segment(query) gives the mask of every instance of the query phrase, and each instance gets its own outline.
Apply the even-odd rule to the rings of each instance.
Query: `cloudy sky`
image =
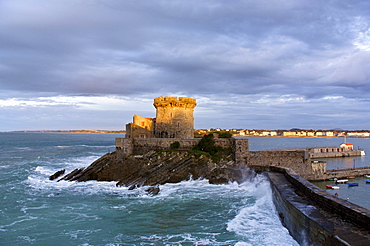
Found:
[[[309,129],[370,129],[370,0],[236,0],[232,1],[216,0],[188,0],[184,1],[168,0],[141,0],[1,0],[0,7],[0,131],[55,129],[96,129],[119,130],[124,129],[126,123],[131,122],[134,113],[147,117],[155,117],[153,98],[160,96],[184,96],[196,98],[198,105],[195,110],[195,128],[217,128],[282,129],[298,128]]]

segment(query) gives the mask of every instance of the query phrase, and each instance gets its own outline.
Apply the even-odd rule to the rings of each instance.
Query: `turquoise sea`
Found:
[[[205,180],[193,180],[180,183],[163,185],[158,196],[147,196],[144,188],[130,191],[124,187],[116,187],[114,182],[57,182],[48,180],[48,176],[61,169],[67,168],[67,172],[76,168],[85,167],[105,153],[114,151],[115,138],[123,135],[96,134],[39,133],[0,133],[0,245],[239,245],[298,245],[281,224],[275,210],[268,181],[260,175],[254,179],[239,185],[235,183],[224,185],[211,185]],[[339,145],[343,141],[339,139],[295,138],[250,138],[250,150],[257,150],[317,146],[326,146]],[[327,163],[331,167],[357,165],[370,166],[367,162],[367,157],[357,157],[350,160],[344,158]],[[348,141],[366,150],[370,154],[369,139],[349,139]],[[356,191],[370,186],[361,185],[351,189],[351,194]]]
[[[85,167],[105,153],[114,150],[115,138],[121,135],[99,134],[37,133],[0,133],[0,245],[153,245],[298,245],[281,224],[274,208],[269,184],[263,176],[258,176],[253,180],[239,185],[235,183],[224,185],[211,185],[205,180],[193,180],[175,184],[168,184],[161,186],[161,193],[156,196],[145,195],[145,188],[130,191],[124,187],[116,187],[114,182],[57,182],[48,180],[48,176],[61,169],[66,168],[68,172],[76,168]]]

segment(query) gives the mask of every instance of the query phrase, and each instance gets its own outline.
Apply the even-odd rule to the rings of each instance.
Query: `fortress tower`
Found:
[[[156,116],[154,132],[154,138],[194,138],[194,118],[193,113],[196,106],[196,99],[184,97],[164,97],[162,96],[154,99],[154,104],[153,104],[156,109]]]

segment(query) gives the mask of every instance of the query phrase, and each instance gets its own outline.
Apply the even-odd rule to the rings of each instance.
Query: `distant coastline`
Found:
[[[20,131],[10,131],[12,132],[16,132],[41,133],[96,133],[113,134],[124,134],[127,132],[122,130],[118,131],[100,130],[22,130]]]
[[[295,128],[288,130],[280,130],[248,129],[219,129],[221,128],[214,129],[196,129],[194,134],[201,135],[212,133],[216,133],[225,132],[229,133],[233,136],[242,137],[307,137],[330,138],[370,138],[370,130],[357,130],[353,131],[347,130],[314,130],[312,129],[308,130]]]
[[[366,131],[363,130],[359,132],[353,131],[343,131],[339,132],[335,131],[323,131],[319,130],[320,134],[313,134],[314,131],[300,130],[302,131],[293,131],[289,130],[285,131],[281,130],[277,131],[261,130],[249,130],[245,129],[241,130],[231,129],[195,129],[195,134],[201,135],[202,134],[217,132],[230,132],[233,137],[275,137],[316,138],[370,138],[370,131],[366,130]],[[10,131],[8,132],[41,133],[89,133],[112,134],[126,134],[125,130],[67,130],[19,130],[17,131]]]
[[[241,135],[235,134],[237,135],[233,135],[233,137],[256,137],[278,138],[341,138],[343,139],[345,137],[341,136],[290,136],[276,135],[272,136],[256,135]],[[370,137],[366,136],[346,136],[346,138],[370,138]]]

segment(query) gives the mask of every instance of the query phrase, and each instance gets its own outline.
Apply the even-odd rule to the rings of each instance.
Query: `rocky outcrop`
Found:
[[[143,186],[155,186],[147,192],[156,195],[159,191],[158,185],[169,183],[176,183],[184,180],[204,178],[209,180],[210,183],[217,184],[221,184],[235,181],[242,182],[248,174],[248,169],[244,166],[237,166],[230,156],[226,156],[216,163],[212,159],[207,153],[197,153],[185,150],[172,150],[159,152],[151,151],[144,155],[122,157],[115,152],[107,154],[94,162],[88,167],[84,169],[76,169],[59,180],[82,181],[94,180],[103,181],[118,181],[116,186],[125,186],[133,189]]]
[[[55,180],[56,179],[65,173],[66,170],[64,169],[59,171],[58,171],[54,173],[54,174],[49,177],[49,180]]]

